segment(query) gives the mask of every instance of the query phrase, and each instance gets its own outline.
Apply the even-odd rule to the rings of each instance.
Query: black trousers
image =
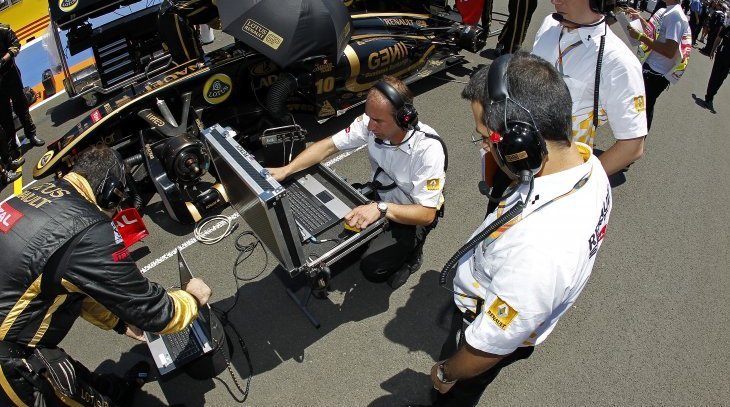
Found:
[[[415,260],[420,251],[430,230],[434,228],[435,224],[428,226],[405,225],[394,222],[389,222],[389,229],[372,240],[360,260],[360,267],[363,274],[368,280],[375,282],[383,282],[407,263]]]
[[[692,45],[694,46],[697,42],[702,26],[700,15],[700,13],[692,11],[690,12],[689,23],[690,28],[692,37]]]
[[[728,75],[730,68],[730,44],[726,45],[722,43],[723,47],[715,56],[713,65],[706,92],[705,101],[712,102],[719,89]]]
[[[123,385],[123,380],[117,376],[97,374],[90,371],[78,361],[71,359],[77,379],[76,394],[74,398],[68,398],[58,391],[51,385],[49,380],[28,371],[22,359],[0,358],[0,380],[7,383],[10,391],[4,387],[0,387],[0,406],[12,406],[21,403],[30,406],[34,406],[38,398],[44,398],[47,407],[78,405],[91,407],[104,406],[115,406],[122,405],[118,401],[122,399],[131,399],[130,389]],[[29,377],[34,380],[42,380],[46,389],[42,390],[29,381]]]
[[[484,0],[482,11],[481,20],[481,25],[485,32],[484,34],[487,36],[489,35],[489,30],[491,22],[492,13],[493,5],[493,0]]]
[[[0,80],[0,125],[4,130],[8,139],[13,144],[15,140],[15,126],[13,121],[12,112],[14,110],[23,126],[25,136],[28,138],[36,134],[36,128],[30,115],[28,103],[23,90],[23,86],[20,71],[14,63],[1,73],[2,77]],[[10,102],[12,100],[12,111]]]
[[[668,80],[662,75],[654,71],[645,63],[643,66],[643,77],[645,86],[646,100],[647,129],[650,130],[653,119],[653,116],[655,104],[658,97],[670,84]]]
[[[4,171],[6,166],[10,161],[10,141],[7,135],[2,127],[0,125],[0,165]]]
[[[516,52],[521,46],[523,42],[533,14],[537,6],[537,0],[509,0],[508,6],[509,14],[508,18],[499,37],[499,43],[503,45],[506,52],[511,53]]]
[[[489,384],[496,378],[503,368],[519,360],[529,358],[535,348],[531,346],[529,347],[520,347],[511,354],[505,357],[489,370],[473,378],[459,381],[445,394],[441,394],[435,390],[432,391],[433,406],[446,407],[461,407],[476,406],[479,400]],[[463,334],[463,314],[454,304],[454,311],[452,314],[451,329],[442,347],[439,360],[444,360],[454,355],[459,348],[464,345]],[[458,337],[462,339],[458,345],[454,339]]]

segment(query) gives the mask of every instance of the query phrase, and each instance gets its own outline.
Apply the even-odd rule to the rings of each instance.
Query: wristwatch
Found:
[[[384,202],[380,201],[381,202],[377,202],[377,208],[380,212],[381,218],[386,216],[388,208],[388,204]]]
[[[438,366],[437,371],[437,377],[439,381],[443,384],[451,384],[456,382],[456,380],[445,380],[444,367],[444,363],[440,363]]]

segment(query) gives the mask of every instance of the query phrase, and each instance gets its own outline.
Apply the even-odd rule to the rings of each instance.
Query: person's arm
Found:
[[[627,166],[640,159],[643,155],[645,137],[640,137],[632,139],[619,140],[607,150],[600,155],[599,157],[604,169],[609,176],[622,170]]]
[[[12,29],[8,28],[3,30],[2,35],[6,37],[5,39],[7,44],[9,44],[7,53],[1,57],[4,64],[8,62],[12,59],[16,57],[20,51],[21,46],[19,41],[16,35]]]
[[[419,204],[408,204],[408,205],[392,203],[387,203],[388,207],[386,214],[386,218],[395,222],[407,225],[419,225],[423,226],[430,225],[435,220],[437,212],[435,208],[426,207]],[[351,226],[362,230],[378,220],[381,215],[376,202],[372,202],[368,204],[359,206],[355,208],[344,217],[345,221]]]
[[[638,39],[642,43],[646,45],[650,50],[654,51],[667,58],[672,59],[676,56],[679,51],[679,43],[675,41],[668,39],[664,39],[663,41],[657,40],[652,39],[642,33],[638,33],[634,29],[631,37]],[[635,36],[633,33],[637,33]]]
[[[326,138],[316,142],[308,147],[303,151],[292,161],[286,166],[275,168],[266,168],[276,180],[280,182],[293,174],[319,163],[326,158],[338,151],[331,137]]]
[[[443,394],[449,391],[453,386],[455,381],[462,380],[474,377],[487,371],[505,357],[505,355],[497,355],[484,352],[474,348],[468,344],[459,349],[453,356],[444,361],[437,362],[431,369],[431,377],[434,388]],[[443,380],[451,383],[443,383],[438,377],[437,373],[439,365],[443,365]]]
[[[730,27],[724,27],[716,37],[711,50],[710,53],[710,59],[714,59],[714,56],[722,40],[724,33],[724,31],[730,29]]]
[[[110,222],[104,222],[87,228],[75,248],[70,258],[67,270],[63,276],[62,284],[66,290],[83,294],[101,305],[86,308],[84,318],[99,326],[116,326],[114,318],[147,331],[165,333],[177,332],[189,325],[198,316],[198,306],[206,302],[211,290],[201,281],[193,283],[193,288],[190,292],[182,290],[167,291],[160,285],[152,282],[142,275],[121,240],[115,237],[114,225]]]

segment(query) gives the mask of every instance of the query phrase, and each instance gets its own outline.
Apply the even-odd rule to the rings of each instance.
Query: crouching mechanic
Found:
[[[318,163],[338,151],[353,149],[367,145],[369,157],[373,172],[372,183],[376,193],[371,203],[356,207],[344,218],[351,227],[363,230],[383,216],[389,220],[389,230],[375,238],[361,258],[360,267],[366,278],[376,282],[387,281],[394,288],[398,288],[406,282],[410,274],[419,269],[422,262],[422,248],[429,231],[435,227],[443,202],[446,161],[446,149],[444,143],[431,127],[419,122],[410,91],[404,83],[394,77],[385,77],[370,90],[366,101],[365,114],[359,117],[347,128],[332,136],[312,144],[286,166],[268,169],[274,178],[281,181],[289,176]]]
[[[458,260],[454,282],[455,306],[451,331],[441,353],[442,360],[433,366],[431,376],[438,406],[475,406],[486,387],[503,367],[516,360],[528,357],[535,346],[544,341],[565,311],[575,302],[589,277],[605,232],[611,208],[611,190],[603,167],[587,145],[571,141],[571,97],[560,75],[550,63],[534,55],[519,52],[512,57],[505,55],[494,61],[487,73],[479,71],[472,78],[464,94],[484,94],[483,86],[488,83],[485,97],[471,103],[476,125],[484,146],[513,180],[520,179],[503,198],[495,213],[490,214],[472,236],[474,245],[465,246],[466,254]],[[510,221],[492,233],[486,228],[501,216]]]
[[[169,333],[180,331],[197,318],[199,306],[206,304],[211,294],[209,287],[200,279],[194,279],[182,290],[168,292],[161,286],[146,279],[137,268],[110,217],[123,194],[125,174],[123,165],[109,147],[93,147],[80,153],[71,172],[58,181],[33,185],[20,195],[0,205],[0,251],[3,263],[0,282],[0,405],[57,405],[112,406],[129,405],[135,389],[142,384],[137,375],[150,369],[144,361],[137,365],[123,377],[94,374],[57,347],[79,316],[99,327],[143,341],[142,331]]]

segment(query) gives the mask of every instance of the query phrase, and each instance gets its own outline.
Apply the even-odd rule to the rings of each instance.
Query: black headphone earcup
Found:
[[[109,175],[100,190],[96,197],[97,205],[101,208],[107,210],[111,210],[119,206],[125,197],[125,187],[124,183],[113,175]]]
[[[544,163],[547,156],[547,149],[543,139],[535,127],[528,123],[520,121],[511,121],[507,123],[507,130],[503,135],[502,140],[495,145],[499,165],[513,174],[507,174],[516,178],[521,172],[526,170],[534,174],[540,171]]]
[[[398,110],[395,117],[397,124],[403,129],[407,129],[414,128],[418,123],[418,113],[414,106],[409,104],[406,104]]]

